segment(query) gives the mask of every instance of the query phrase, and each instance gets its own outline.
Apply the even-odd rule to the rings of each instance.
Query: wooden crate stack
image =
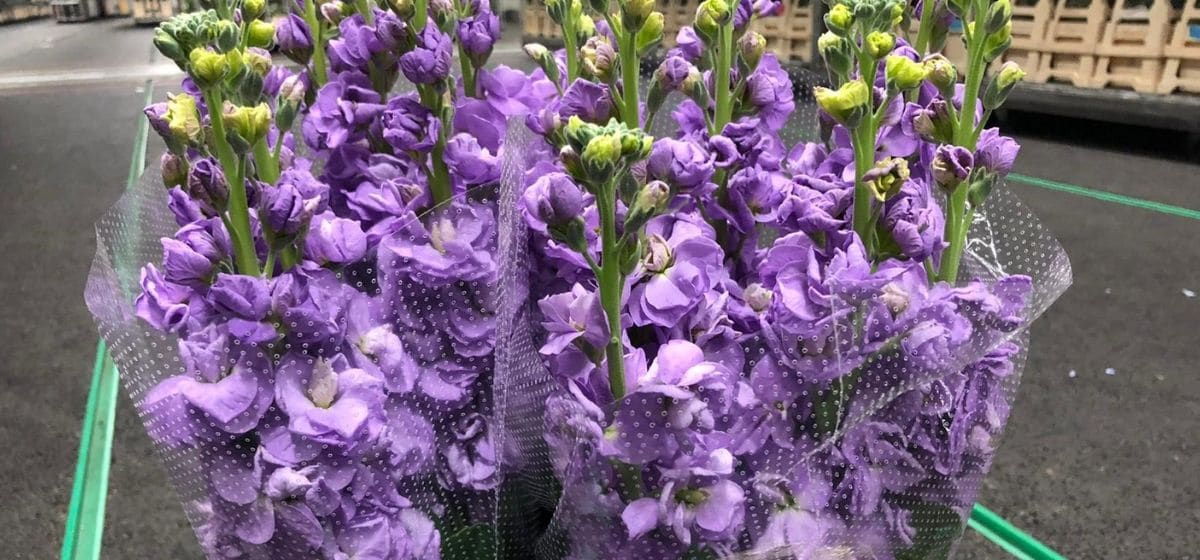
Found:
[[[779,47],[775,52],[782,59],[793,59],[810,62],[812,58],[812,48],[815,31],[813,6],[811,0],[787,0],[784,5],[784,11],[782,15],[763,19],[762,24],[776,26],[777,31],[782,33],[777,40]],[[771,38],[764,30],[764,35],[771,44]]]
[[[132,4],[130,0],[104,0],[103,4],[105,16],[130,16],[133,12]]]
[[[51,7],[49,3],[45,2],[29,2],[31,3],[9,4],[0,3],[0,23],[16,22],[51,15]]]
[[[1058,0],[1050,18],[1037,70],[1031,73],[1035,81],[1042,82],[1055,80],[1068,82],[1078,87],[1089,87],[1092,83],[1097,61],[1096,50],[1110,11],[1108,3],[1103,0]]]
[[[1168,94],[1180,91],[1191,93],[1200,93],[1200,0],[1187,0],[1180,17],[1174,28],[1170,41],[1163,50],[1165,61],[1163,74],[1157,88],[1158,93]]]
[[[1041,49],[1046,37],[1046,32],[1054,7],[1052,0],[1016,0],[1013,5],[1012,26],[1012,43],[1010,48],[1002,57],[1002,61],[1014,61],[1030,74],[1030,79],[1035,78],[1041,61],[1042,53]]]
[[[1151,0],[1151,6],[1137,5],[1131,0],[1118,0],[1111,17],[1105,27],[1104,34],[1097,48],[1098,60],[1091,87],[1102,88],[1114,86],[1131,88],[1138,92],[1149,93],[1156,91],[1164,66],[1164,48],[1170,35],[1170,23],[1173,18],[1170,0]]]

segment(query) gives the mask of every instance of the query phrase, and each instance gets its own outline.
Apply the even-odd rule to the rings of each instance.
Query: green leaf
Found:
[[[442,541],[442,556],[448,560],[493,560],[496,556],[495,530],[493,526],[484,524],[477,524],[462,529]]]

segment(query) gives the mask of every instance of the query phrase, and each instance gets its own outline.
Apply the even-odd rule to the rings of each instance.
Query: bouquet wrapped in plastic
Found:
[[[663,16],[650,1],[547,2],[566,39],[563,51],[527,45],[534,72],[486,65],[500,26],[486,2],[305,3],[275,26],[266,22],[262,0],[248,0],[173,19],[160,27],[154,43],[188,74],[179,93],[145,111],[168,148],[159,168],[103,218],[86,298],[206,553],[210,558],[939,558],[955,544],[1005,424],[1024,358],[1029,324],[1069,285],[1069,266],[1061,249],[1003,186],[1019,147],[984,123],[1022,75],[1006,64],[984,84],[986,70],[1007,46],[1012,9],[1006,0],[923,4],[913,45],[896,36],[907,8],[894,0],[839,0],[830,7],[820,45],[833,87],[814,90],[820,118],[815,142],[784,143],[797,103],[793,83],[752,23],[779,11],[773,2],[705,0],[647,86],[639,82],[638,61],[661,41]],[[936,51],[953,16],[964,18],[969,59],[963,75]],[[273,65],[271,46],[301,66]]]

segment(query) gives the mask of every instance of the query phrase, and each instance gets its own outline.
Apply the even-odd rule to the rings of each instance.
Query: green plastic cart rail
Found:
[[[104,343],[100,341],[97,348],[93,374],[83,422],[79,452],[62,551],[62,560],[96,560],[100,558],[119,377]],[[1016,559],[1023,560],[1065,560],[1063,556],[1014,526],[984,506],[976,504],[967,525]],[[1010,180],[1031,186],[1138,208],[1178,217],[1200,220],[1200,211],[1015,173],[1009,176]],[[132,188],[144,168],[148,125],[144,118],[140,118],[127,180],[127,188]],[[149,80],[144,84],[147,105],[152,98],[152,84]]]

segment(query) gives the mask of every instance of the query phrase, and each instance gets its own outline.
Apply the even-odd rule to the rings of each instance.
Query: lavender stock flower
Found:
[[[459,20],[457,28],[457,37],[464,50],[478,60],[484,60],[491,54],[494,44],[500,39],[500,21],[498,16],[489,9],[484,9],[479,13]]]
[[[311,57],[314,49],[311,31],[305,21],[299,15],[292,13],[275,25],[275,42],[282,53],[297,64],[306,65]]]
[[[712,178],[714,171],[714,158],[704,147],[690,140],[677,140],[669,138],[659,138],[653,145],[646,167],[647,173],[650,178],[661,180],[675,187],[686,190],[695,189],[704,185]]]
[[[435,24],[427,24],[418,36],[416,48],[400,56],[400,67],[405,77],[415,84],[431,84],[445,79],[449,74],[452,55],[452,43],[450,37],[440,31]]]
[[[417,100],[415,94],[397,96],[390,100],[382,114],[380,121],[383,138],[400,153],[416,152],[427,153],[431,150],[439,137],[441,128],[441,121]]]

